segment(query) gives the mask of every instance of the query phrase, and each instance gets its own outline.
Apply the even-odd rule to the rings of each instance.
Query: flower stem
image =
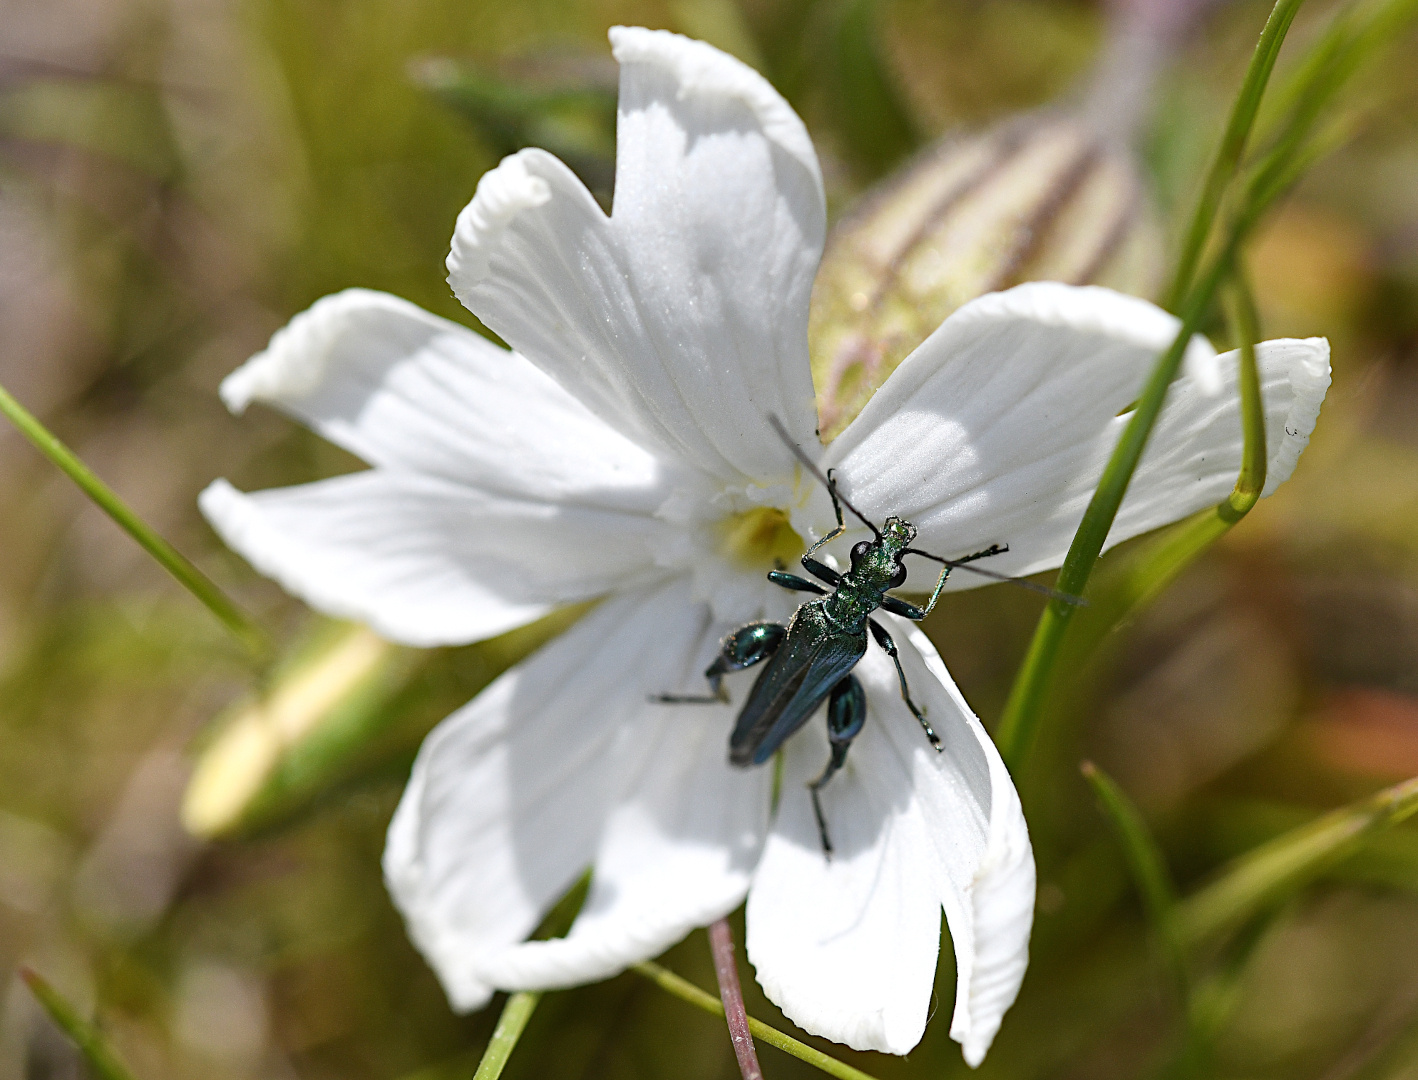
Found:
[[[1303,0],[1277,0],[1262,31],[1234,105],[1215,160],[1205,181],[1199,201],[1185,236],[1177,267],[1162,305],[1177,312],[1185,301],[1225,192],[1239,170],[1264,92],[1286,34]]]
[[[54,464],[66,474],[88,497],[202,603],[233,633],[254,657],[263,658],[270,651],[266,633],[230,599],[214,582],[141,519],[127,504],[4,388],[0,385],[0,412]]]
[[[117,1056],[97,1027],[81,1018],[77,1010],[46,980],[32,969],[23,966],[18,973],[54,1022],[76,1045],[98,1080],[134,1080],[133,1075]]]
[[[543,995],[539,992],[518,992],[510,995],[500,1015],[491,1038],[472,1080],[494,1080],[501,1075],[527,1024]]]
[[[1156,598],[1180,573],[1251,510],[1264,488],[1267,469],[1266,426],[1254,343],[1261,337],[1253,299],[1243,276],[1238,270],[1229,288],[1226,307],[1233,337],[1239,344],[1239,380],[1243,434],[1242,464],[1235,487],[1225,500],[1208,510],[1202,511],[1138,548],[1133,555],[1099,582],[1099,594],[1071,631],[1065,664],[1084,662],[1113,628]]]
[[[750,1031],[737,969],[733,937],[727,919],[720,918],[709,926],[708,932],[720,994],[734,1050],[743,1080],[764,1080],[757,1057]]]
[[[869,1074],[844,1063],[750,1016],[747,1020],[749,1029],[757,1039],[774,1046],[840,1080],[875,1080]],[[722,1017],[726,1014],[722,1003],[712,995],[672,972],[655,963],[646,961],[635,965],[633,970],[654,982],[662,989],[686,1002],[714,1015]]]
[[[1193,273],[1226,188],[1234,178],[1276,55],[1301,0],[1278,0],[1257,47],[1198,210],[1197,221],[1204,225],[1198,237],[1189,236],[1173,286],[1182,323],[1170,347],[1159,358],[1088,505],[1055,583],[1058,591],[1082,596],[1187,348],[1223,283],[1236,273],[1237,256],[1242,243],[1283,188],[1280,180],[1250,184],[1239,211],[1231,218],[1226,238],[1205,272],[1192,285]],[[1063,639],[1077,608],[1056,599],[1044,610],[1006,704],[995,736],[1002,756],[1013,770],[1019,767],[1032,744]],[[1201,518],[1198,535],[1187,538],[1188,550],[1199,550],[1250,510],[1263,486],[1263,480],[1252,495],[1248,490],[1215,521]],[[1257,382],[1254,402],[1247,406],[1246,375],[1242,379],[1243,413],[1252,424],[1261,406]],[[1254,453],[1246,457],[1242,472],[1248,488],[1255,483]],[[1186,562],[1176,551],[1170,555],[1177,570]],[[1244,303],[1245,313],[1253,321],[1253,309]],[[1264,453],[1263,425],[1258,453]],[[1282,180],[1292,177],[1293,169],[1283,172]],[[1246,345],[1255,344],[1248,332]]]
[[[1229,267],[1242,234],[1238,229],[1189,299],[1177,335],[1156,364],[1091,499],[1072,542],[1055,585],[1058,591],[1076,596],[1082,595],[1164,402],[1165,396],[1181,365],[1187,347]],[[998,726],[995,738],[1006,764],[1016,770],[1031,746],[1063,638],[1076,609],[1075,604],[1053,599],[1042,614]]]

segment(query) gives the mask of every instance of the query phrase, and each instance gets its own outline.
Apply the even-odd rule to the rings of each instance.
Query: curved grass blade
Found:
[[[1054,586],[1063,594],[1082,596],[1170,387],[1180,368],[1186,348],[1229,269],[1245,230],[1237,228],[1186,305],[1178,333],[1156,364],[1096,488],[1072,542]],[[1008,698],[995,737],[1006,764],[1017,770],[1031,746],[1063,638],[1078,606],[1053,599],[1044,610]]]
[[[1418,17],[1418,0],[1377,0],[1366,5],[1358,3],[1337,16],[1278,94],[1280,105],[1276,112],[1285,118],[1269,141],[1270,147],[1256,171],[1260,175],[1282,172],[1285,162],[1295,157],[1314,130],[1323,112],[1344,85],[1375,53],[1396,40],[1409,22]]]
[[[1277,0],[1262,31],[1231,113],[1216,157],[1204,183],[1198,204],[1184,238],[1178,264],[1162,304],[1169,310],[1178,311],[1184,304],[1226,191],[1238,174],[1265,89],[1288,30],[1303,0]]]
[[[1103,811],[1118,834],[1128,865],[1150,921],[1163,946],[1169,966],[1185,1001],[1189,992],[1189,977],[1186,959],[1176,927],[1176,891],[1161,851],[1136,806],[1115,781],[1090,761],[1081,764],[1081,772],[1095,794]]]
[[[494,1080],[501,1074],[525,1030],[527,1024],[543,996],[543,992],[517,992],[509,995],[472,1080]],[[565,936],[573,924],[588,894],[591,875],[589,869],[569,889],[546,916],[532,936],[533,941]]]
[[[1331,812],[1263,844],[1235,860],[1215,881],[1178,903],[1177,926],[1182,943],[1193,949],[1225,935],[1267,908],[1280,903],[1340,859],[1354,852],[1370,837],[1418,812],[1418,777],[1383,790],[1369,798]]]
[[[776,1047],[830,1075],[843,1080],[875,1080],[870,1075],[809,1046],[749,1015],[748,1025],[751,1032],[758,1040]],[[660,965],[648,961],[634,965],[633,970],[650,980],[667,992],[713,1015],[724,1017],[725,1013],[720,1000]]]
[[[0,412],[47,458],[70,478],[86,495],[228,628],[255,658],[263,658],[269,654],[270,644],[265,632],[226,595],[221,588],[142,520],[118,495],[101,480],[64,444],[6,390],[0,386]]]
[[[1232,221],[1226,240],[1185,302],[1177,335],[1158,361],[1106,466],[1071,543],[1054,587],[1067,594],[1082,596],[1119,509],[1187,349],[1223,283],[1236,277],[1238,252],[1270,203],[1251,199]],[[1031,745],[1065,633],[1076,609],[1052,600],[1041,616],[1007,700],[995,739],[1007,765],[1017,769]],[[1184,567],[1188,551],[1199,551],[1247,513],[1264,487],[1265,426],[1258,378],[1244,372],[1241,381],[1242,407],[1252,445],[1241,466],[1245,490],[1218,508],[1218,521],[1202,517],[1196,536],[1185,536],[1177,550],[1161,552],[1159,587]],[[1249,348],[1249,362],[1242,349],[1242,364],[1255,364],[1255,308],[1246,299],[1236,305],[1236,315],[1245,325],[1237,333]],[[1241,284],[1237,295],[1248,296]]]
[[[1241,998],[1242,982],[1250,961],[1278,915],[1278,911],[1272,911],[1251,921],[1230,948],[1218,969],[1196,983],[1187,1004],[1186,1022],[1176,1051],[1160,1072],[1159,1080],[1191,1080],[1195,1077],[1215,1076],[1215,1045]]]
[[[1092,608],[1080,616],[1069,638],[1067,663],[1077,667],[1088,659],[1111,630],[1155,599],[1180,574],[1252,509],[1264,488],[1267,471],[1266,429],[1255,347],[1261,336],[1253,296],[1240,271],[1232,278],[1226,305],[1232,338],[1239,344],[1239,380],[1243,433],[1242,465],[1234,488],[1227,498],[1211,509],[1199,512],[1141,547],[1113,571],[1101,571]]]
[[[98,1080],[135,1080],[134,1076],[110,1047],[102,1034],[94,1025],[83,1019],[75,1008],[46,980],[31,968],[22,967],[18,973],[53,1021],[76,1045]]]

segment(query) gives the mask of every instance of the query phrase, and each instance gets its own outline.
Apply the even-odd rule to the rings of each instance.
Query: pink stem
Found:
[[[731,1038],[743,1080],[763,1080],[749,1026],[736,963],[733,938],[727,919],[720,919],[709,926],[708,932],[722,1001]]]

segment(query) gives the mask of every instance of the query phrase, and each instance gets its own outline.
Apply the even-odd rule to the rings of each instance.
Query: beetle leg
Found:
[[[832,470],[827,470],[828,488],[833,504],[836,521],[835,528],[811,545],[804,553],[800,560],[803,566],[815,576],[831,585],[836,586],[840,580],[840,575],[829,567],[812,557],[815,552],[845,532],[842,508],[837,495]]]
[[[775,652],[786,636],[787,627],[780,623],[754,622],[741,627],[727,635],[722,642],[719,654],[704,673],[710,685],[710,695],[694,695],[657,694],[650,697],[651,702],[665,704],[727,704],[730,698],[722,683],[724,675],[751,667],[765,660]]]
[[[889,594],[882,597],[881,608],[886,611],[916,621],[920,621],[926,617],[927,611],[898,597]]]
[[[820,801],[819,793],[831,777],[843,764],[852,741],[861,731],[866,717],[866,701],[863,689],[856,677],[850,674],[837,683],[831,694],[827,712],[827,724],[831,756],[822,774],[808,785],[811,795],[812,804],[825,856],[830,859],[833,851]]]
[[[868,620],[874,638],[893,661],[897,670],[903,699],[922,727],[929,742],[939,752],[944,749],[939,737],[925,717],[924,712],[913,702],[899,657],[898,648],[886,629],[874,620]]]
[[[805,553],[801,559],[801,563],[807,570],[822,581],[835,587],[841,583],[841,575],[835,570]]]
[[[1008,545],[996,543],[987,548],[956,560],[944,565],[928,604],[918,615],[910,614],[905,616],[919,622],[933,610],[952,569],[956,566],[964,565],[979,559],[990,557],[1008,552]]]
[[[767,576],[769,581],[783,588],[795,591],[811,592],[820,595],[825,595],[827,591],[815,583],[801,577],[782,570],[774,570],[769,572]]]

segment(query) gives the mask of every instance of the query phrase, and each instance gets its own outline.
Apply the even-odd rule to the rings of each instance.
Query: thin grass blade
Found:
[[[1088,505],[1055,584],[1059,592],[1082,597],[1170,386],[1179,371],[1186,348],[1228,271],[1244,233],[1234,231],[1187,305],[1177,335],[1156,364]],[[1078,607],[1055,599],[1044,610],[1011,691],[996,732],[996,741],[1006,764],[1017,771],[1032,744],[1065,632]]]
[[[1188,995],[1189,979],[1186,959],[1176,928],[1176,891],[1161,850],[1135,805],[1115,781],[1089,760],[1081,764],[1081,771],[1118,836],[1149,920],[1163,947],[1170,968],[1184,999]]]
[[[1215,159],[1204,183],[1198,203],[1184,238],[1176,270],[1163,302],[1168,310],[1179,311],[1190,291],[1195,273],[1214,225],[1225,193],[1238,174],[1266,87],[1288,30],[1303,0],[1277,0],[1262,31],[1231,113]]]
[[[1418,810],[1418,777],[1386,789],[1365,800],[1334,811],[1263,844],[1234,861],[1215,881],[1178,903],[1177,924],[1180,938],[1188,948],[1195,948],[1225,935],[1262,911],[1281,902],[1338,861],[1361,847],[1368,838],[1402,821]]]
[[[225,594],[222,589],[145,522],[64,444],[6,390],[0,386],[0,411],[42,454],[62,471],[102,510],[220,620],[256,658],[264,658],[269,652],[269,641],[264,631]]]
[[[872,1076],[807,1045],[749,1015],[748,1020],[749,1029],[754,1037],[791,1055],[840,1080],[875,1080]],[[724,1007],[719,999],[658,964],[649,961],[634,965],[633,970],[655,983],[662,989],[688,1003],[718,1017],[725,1017]]]
[[[492,1036],[472,1080],[496,1080],[502,1073],[542,996],[540,992],[519,992],[510,995],[500,1015]]]
[[[46,980],[31,968],[23,967],[18,973],[53,1021],[76,1045],[98,1080],[135,1080],[134,1076],[112,1049],[99,1029],[81,1017],[78,1011]]]

